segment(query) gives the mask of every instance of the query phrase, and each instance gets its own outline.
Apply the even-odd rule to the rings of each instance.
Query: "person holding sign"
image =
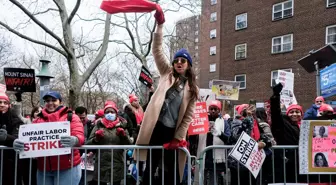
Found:
[[[196,85],[196,77],[192,67],[192,58],[186,49],[182,49],[175,53],[173,61],[169,61],[163,51],[163,24],[165,21],[163,11],[158,4],[155,16],[158,25],[154,34],[152,51],[156,65],[160,74],[160,77],[157,89],[153,95],[145,113],[136,143],[138,145],[152,145],[150,146],[164,145],[165,149],[164,156],[164,169],[165,173],[164,178],[166,185],[180,184],[182,180],[186,158],[185,152],[177,151],[177,160],[175,157],[175,150],[182,146],[187,145],[185,140],[189,126],[192,120],[193,114],[195,107],[195,103],[198,97],[198,88]],[[162,158],[162,150],[152,150],[152,169],[156,169],[159,165]],[[154,180],[155,170],[150,171],[149,165],[147,165],[144,173],[143,182],[144,185],[149,185],[151,175]],[[147,150],[139,150],[140,159],[137,159],[136,151],[134,154],[135,160],[143,161],[147,160],[148,164],[150,160],[150,152]],[[176,171],[174,169],[175,165],[173,161],[178,161]],[[176,172],[176,183],[173,181]],[[159,173],[160,177],[163,174]]]
[[[93,129],[86,144],[89,145],[128,145],[132,144],[132,142],[127,131],[124,129],[127,124],[126,120],[118,115],[118,110],[115,103],[112,101],[108,101],[105,103],[104,114],[105,114],[103,119],[99,120]],[[120,149],[114,149],[112,155],[110,150],[101,150],[100,159],[100,168],[98,168],[98,162],[95,163],[93,180],[88,185],[98,185],[98,175],[100,171],[100,185],[107,185],[108,183],[112,185],[120,185],[121,180],[123,180],[124,166],[125,160],[123,156],[124,150]],[[111,172],[111,168],[113,168],[113,182],[111,182]],[[111,166],[111,157],[113,156],[113,162],[113,166]]]
[[[299,145],[300,124],[303,114],[301,106],[293,104],[288,107],[286,111],[286,115],[282,115],[280,108],[280,93],[283,87],[281,82],[273,87],[273,94],[270,99],[271,119],[272,124],[271,129],[274,137],[278,145]],[[284,161],[286,158],[286,182],[296,182],[295,179],[296,174],[299,175],[297,171],[294,170],[299,167],[295,165],[295,160],[299,156],[295,156],[295,152],[292,148],[292,150],[286,150],[286,154],[284,157],[282,150],[274,150],[275,165],[278,168],[275,168],[275,181],[278,183],[284,183]]]
[[[44,185],[44,179],[46,184],[51,185],[57,185],[59,180],[59,185],[68,185],[70,181],[73,184],[77,184],[80,182],[81,174],[81,168],[80,166],[81,158],[79,150],[75,149],[70,154],[64,155],[59,156],[59,161],[58,156],[40,157],[38,159],[37,184],[40,185]],[[61,95],[57,92],[53,91],[49,91],[42,97],[45,102],[45,106],[41,112],[38,116],[38,118],[34,120],[33,124],[41,124],[51,122],[70,121],[70,128],[71,136],[61,136],[60,142],[62,147],[78,147],[84,144],[84,134],[83,125],[77,115],[73,114],[69,108],[62,105],[62,99]],[[24,150],[25,146],[24,142],[16,139],[13,145],[14,149],[20,151]]]
[[[10,102],[9,98],[5,92],[0,92],[0,145],[9,147],[13,147],[13,142],[18,136],[18,132],[19,126],[23,124],[22,120],[20,118],[10,107]],[[2,175],[3,179],[2,183],[8,185],[14,184],[15,172],[15,161],[16,155],[14,150],[3,150],[3,159],[0,164],[4,170]],[[17,181],[18,185],[22,184],[21,183],[20,168],[18,168]]]

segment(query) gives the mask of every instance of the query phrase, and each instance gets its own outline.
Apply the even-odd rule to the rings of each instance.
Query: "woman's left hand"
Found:
[[[258,141],[258,148],[259,150],[263,149],[266,145],[264,142],[260,141],[259,143]]]

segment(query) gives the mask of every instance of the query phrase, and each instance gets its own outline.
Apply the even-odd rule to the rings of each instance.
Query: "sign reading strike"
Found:
[[[50,123],[31,124],[25,125],[21,125],[19,131],[19,139],[24,142],[24,151],[20,152],[20,158],[28,158],[48,156],[62,155],[71,153],[71,148],[62,148],[60,141],[61,136],[70,136],[70,122],[48,122]]]
[[[36,92],[35,75],[34,69],[11,68],[4,68],[4,74],[6,86],[8,91],[12,91],[31,92]]]
[[[249,135],[244,132],[243,132],[240,137],[233,149],[230,153],[229,155],[238,161],[243,165],[252,173],[255,178],[257,177],[264,161],[266,157],[264,150],[258,150],[258,145],[256,141],[252,139]]]
[[[195,135],[204,134],[208,132],[209,130],[209,123],[207,110],[206,106],[206,102],[197,102],[192,122],[191,123],[188,130],[188,135]]]

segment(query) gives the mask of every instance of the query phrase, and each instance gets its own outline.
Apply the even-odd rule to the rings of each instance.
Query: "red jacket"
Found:
[[[67,121],[68,117],[68,110],[70,110],[66,107],[63,107],[53,113],[47,113],[45,109],[43,109],[39,116],[36,120],[34,120],[33,124],[37,124],[45,122],[50,122]],[[83,125],[81,122],[79,117],[75,114],[73,114],[72,119],[70,123],[70,128],[71,136],[75,136],[77,137],[79,141],[79,145],[77,146],[80,146],[84,144],[84,132]],[[54,171],[58,170],[58,156],[49,156],[51,157],[46,157],[46,171]],[[66,155],[61,155],[60,158],[60,163],[59,170],[63,170],[71,168],[71,162],[72,154],[68,154]],[[73,155],[74,159],[73,162],[73,166],[76,166],[80,164],[81,160],[79,150],[75,149],[77,150],[73,150]],[[38,169],[42,171],[44,170],[44,157],[40,157],[39,159],[38,157]]]

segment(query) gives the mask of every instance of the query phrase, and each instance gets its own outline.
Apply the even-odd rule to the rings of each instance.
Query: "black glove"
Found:
[[[18,93],[15,93],[17,103],[18,102],[22,102],[22,93],[21,92],[17,92]]]
[[[276,84],[273,88],[273,91],[274,95],[279,95],[283,88],[283,85],[280,83]]]

